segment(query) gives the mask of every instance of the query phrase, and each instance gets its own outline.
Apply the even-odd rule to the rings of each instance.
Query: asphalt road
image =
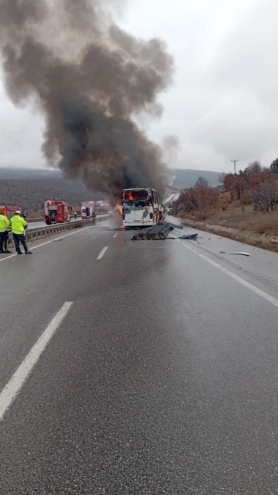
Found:
[[[131,241],[132,232],[120,232],[107,222],[43,242],[32,244],[33,256],[1,256],[0,261],[0,293],[1,315],[0,338],[0,396],[0,489],[0,495],[101,495],[179,495],[202,494],[272,495],[278,493],[277,441],[278,429],[278,327],[277,323],[278,255],[200,231],[197,241],[181,241],[176,237],[193,229],[174,230],[168,241]],[[58,327],[61,307],[64,317]],[[248,252],[250,257],[231,253]]]

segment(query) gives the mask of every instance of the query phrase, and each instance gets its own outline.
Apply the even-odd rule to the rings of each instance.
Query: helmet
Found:
[[[16,214],[21,214],[21,211],[20,210],[16,210],[15,213]]]

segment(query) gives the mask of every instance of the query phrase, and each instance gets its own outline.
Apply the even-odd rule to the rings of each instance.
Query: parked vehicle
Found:
[[[12,206],[0,205],[0,214],[2,214],[6,216],[9,220],[14,216],[15,212],[16,211],[20,211],[22,214],[22,210],[20,207],[16,206]]]
[[[81,205],[81,218],[84,219],[89,219],[94,217],[95,215],[94,204],[96,203],[93,201],[88,201],[86,202],[82,202]]]
[[[54,223],[62,223],[71,221],[71,216],[72,208],[65,202],[59,201],[55,198],[51,199],[53,200],[49,200],[44,203],[44,208],[45,222],[48,226]]]
[[[111,206],[109,201],[107,200],[102,200],[100,201],[94,201],[94,205],[95,213],[100,214],[107,214],[110,210],[111,212]]]

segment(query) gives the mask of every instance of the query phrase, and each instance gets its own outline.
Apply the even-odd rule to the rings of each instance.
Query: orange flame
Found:
[[[135,197],[132,191],[128,191],[125,195],[125,199],[128,201],[131,201],[135,199]]]
[[[149,195],[144,193],[145,192],[141,192],[141,194],[137,192],[131,191],[127,191],[125,194],[125,200],[130,201],[143,199],[141,200],[147,200],[151,197]]]

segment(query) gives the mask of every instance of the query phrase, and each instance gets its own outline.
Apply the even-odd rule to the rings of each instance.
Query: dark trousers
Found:
[[[0,235],[0,252],[5,252],[8,248],[8,232],[1,232]]]
[[[14,234],[13,232],[13,237],[16,251],[18,254],[21,250],[20,249],[20,243],[21,243],[23,247],[25,252],[28,252],[28,249],[25,236],[24,234]]]

